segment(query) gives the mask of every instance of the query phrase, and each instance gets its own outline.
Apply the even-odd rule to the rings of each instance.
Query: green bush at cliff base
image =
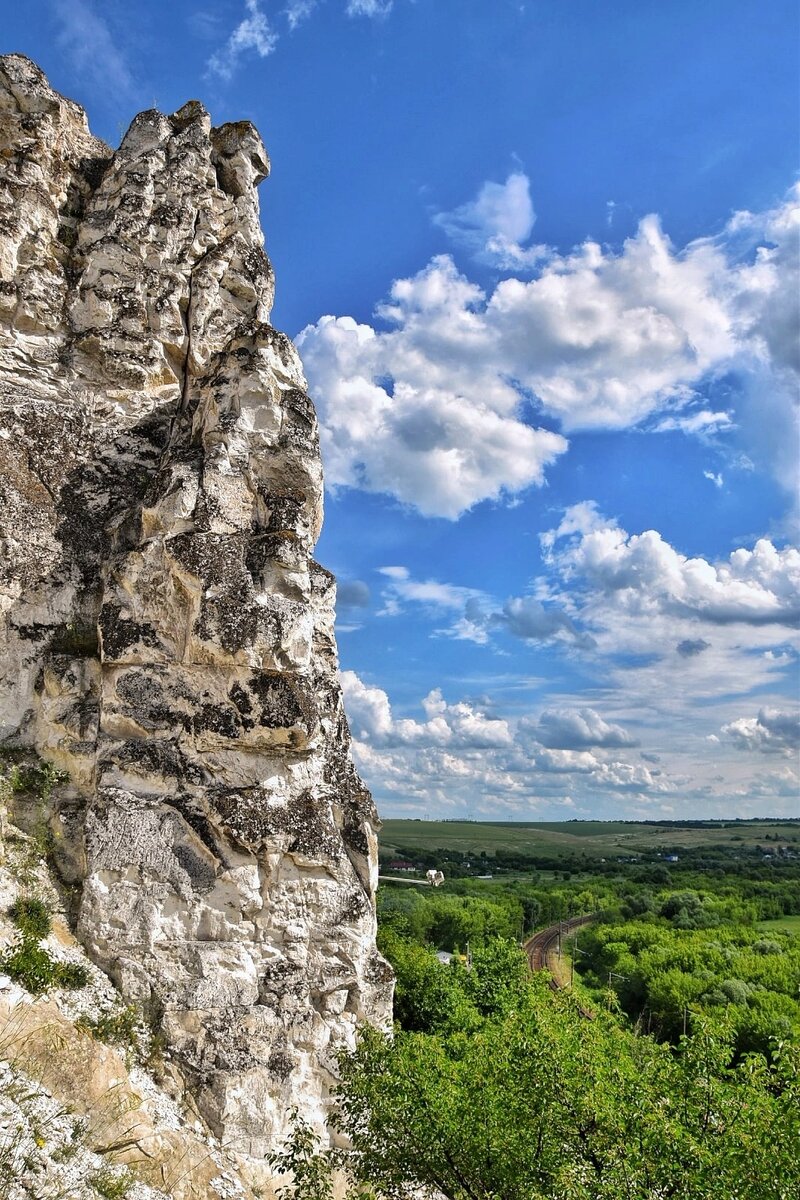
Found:
[[[435,1194],[450,1200],[690,1200],[795,1200],[800,1193],[800,1049],[796,1041],[774,1045],[770,1061],[762,1054],[737,1056],[732,1026],[698,1016],[692,1033],[672,1046],[626,1028],[615,1014],[598,1009],[590,1021],[569,993],[553,993],[545,976],[525,976],[523,956],[506,942],[473,957],[472,970],[438,965],[432,953],[427,963],[390,939],[384,944],[408,993],[413,984],[421,994],[403,1004],[416,1029],[395,1028],[392,1039],[371,1028],[362,1030],[356,1052],[341,1056],[335,1121],[350,1150],[322,1151],[312,1131],[295,1117],[294,1132],[272,1165],[295,1172],[303,1200],[330,1200],[330,1170],[337,1166],[349,1179],[348,1197],[381,1196],[396,1200]],[[454,1015],[445,1020],[442,987],[455,1005]]]

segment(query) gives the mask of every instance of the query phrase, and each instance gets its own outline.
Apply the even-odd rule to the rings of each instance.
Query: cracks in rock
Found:
[[[27,466],[30,473],[37,481],[47,493],[54,507],[57,505],[58,497],[55,492],[42,476],[35,464],[33,455],[30,449],[26,449]]]
[[[209,256],[218,247],[215,241],[195,262],[190,269],[188,279],[188,292],[184,323],[187,341],[180,384],[180,393],[176,410],[171,421],[166,442],[159,469],[163,470],[167,465],[178,434],[179,427],[189,408],[189,397],[191,381],[192,327],[192,311],[194,299],[195,274]],[[192,245],[196,237],[202,212],[198,210],[195,215],[192,233]]]
[[[192,311],[194,295],[194,286],[195,272],[200,264],[205,260],[208,250],[197,261],[190,270],[188,284],[188,294],[185,320],[187,340],[187,345],[183,368],[183,375],[179,413],[185,414],[188,404],[190,377],[190,363],[192,348]],[[192,244],[196,238],[200,220],[200,211],[198,210],[195,216],[192,234]]]

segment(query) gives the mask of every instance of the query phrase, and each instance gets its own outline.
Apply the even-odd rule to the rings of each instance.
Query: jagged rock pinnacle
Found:
[[[78,888],[77,929],[94,960],[162,1025],[175,1060],[213,1129],[246,1153],[261,1154],[279,1139],[292,1105],[317,1126],[324,1122],[334,1052],[351,1043],[359,1021],[388,1021],[391,975],[375,948],[376,812],[350,760],[333,629],[334,579],[311,558],[322,520],[322,476],[315,415],[294,345],[268,323],[275,281],[263,247],[255,188],[270,169],[258,132],[246,121],[213,128],[204,106],[192,100],[170,117],[152,110],[136,117],[115,153],[90,134],[83,110],[54,92],[39,69],[22,55],[0,57],[0,603],[3,625],[0,734],[6,743],[32,747],[70,775],[48,812],[60,872]]]

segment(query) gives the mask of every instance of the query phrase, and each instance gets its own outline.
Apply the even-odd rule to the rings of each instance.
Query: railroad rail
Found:
[[[535,934],[522,945],[532,971],[546,969],[550,975],[550,986],[554,991],[564,986],[553,960],[561,940],[573,931],[594,919],[595,913],[563,920]]]

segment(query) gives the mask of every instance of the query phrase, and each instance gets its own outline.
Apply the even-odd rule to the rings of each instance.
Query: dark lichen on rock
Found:
[[[0,665],[0,740],[52,762],[69,777],[44,798],[62,833],[60,865],[79,898],[78,930],[92,957],[118,981],[128,1000],[159,1009],[173,1064],[195,1088],[198,1107],[226,1141],[260,1156],[281,1139],[292,1104],[323,1129],[336,1049],[353,1044],[356,1014],[386,1025],[390,1013],[391,975],[375,951],[376,811],[353,766],[337,673],[333,576],[311,558],[322,520],[322,481],[317,420],[294,345],[269,323],[275,278],[264,249],[255,190],[270,168],[258,131],[246,120],[213,128],[204,105],[192,100],[170,116],[151,109],[135,118],[115,153],[91,134],[81,108],[57,94],[30,60],[13,54],[0,59],[0,116],[5,128],[0,173],[0,532],[5,550],[0,575],[6,653]],[[242,1072],[258,1101],[243,1100]]]

